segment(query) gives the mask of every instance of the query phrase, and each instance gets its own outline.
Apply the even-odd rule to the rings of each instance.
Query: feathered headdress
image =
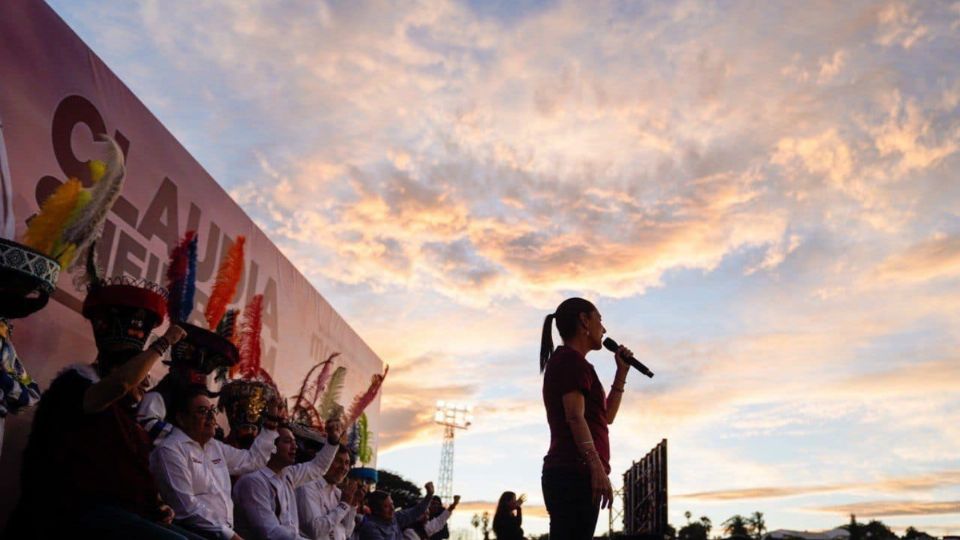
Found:
[[[254,296],[244,310],[238,343],[240,361],[230,371],[231,378],[263,381],[276,389],[276,385],[269,373],[263,369],[261,364],[262,346],[261,332],[262,328],[263,303],[264,299],[262,293]]]
[[[389,365],[387,365],[383,374],[376,374],[372,376],[370,385],[366,391],[356,396],[353,401],[347,414],[346,425],[351,425],[357,421],[363,413],[366,408],[374,401],[389,371]]]
[[[174,349],[171,357],[173,364],[183,366],[202,373],[221,372],[225,369],[238,363],[239,355],[236,347],[230,338],[219,333],[217,324],[212,325],[209,329],[194,325],[187,322],[193,310],[196,292],[198,239],[195,231],[188,231],[182,240],[172,251],[167,271],[168,287],[170,294],[168,305],[171,319],[184,329],[188,335]],[[229,276],[223,279],[223,264],[216,278],[213,295],[225,295],[224,288],[234,289],[228,292],[231,297],[235,291],[240,274],[232,268],[228,269]],[[238,266],[242,272],[242,247],[239,251],[231,250],[227,257],[231,266]],[[216,323],[224,318],[222,311]]]
[[[343,409],[339,404],[347,372],[344,366],[337,367],[330,379],[317,407],[321,418],[325,420],[335,416],[343,416]]]
[[[196,287],[196,275],[198,238],[195,231],[187,231],[183,239],[172,251],[167,272],[167,288],[169,293],[168,306],[171,320],[178,322],[186,322],[193,309]]]
[[[219,267],[212,292],[206,306],[204,314],[210,329],[217,330],[227,311],[227,307],[237,290],[242,274],[244,266],[244,252],[245,236],[239,236],[230,248]]]
[[[108,161],[102,166],[96,163],[91,165],[92,176],[100,178],[91,189],[89,203],[79,210],[76,219],[66,227],[62,239],[65,250],[73,249],[75,253],[85,253],[87,248],[102,232],[109,210],[120,196],[126,172],[123,153],[118,144],[108,136],[104,135],[99,139],[108,142]],[[72,269],[82,261],[73,261],[72,264],[69,260],[62,263]]]
[[[299,393],[293,398],[294,404],[291,415],[294,420],[303,424],[311,426],[319,430],[324,430],[324,419],[317,408],[317,401],[327,385],[333,372],[333,359],[337,357],[340,353],[332,353],[325,362],[318,363],[310,369],[302,381]],[[314,376],[318,369],[319,371],[314,380]]]

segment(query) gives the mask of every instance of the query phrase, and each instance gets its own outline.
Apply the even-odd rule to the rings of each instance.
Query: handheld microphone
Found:
[[[624,360],[631,366],[645,375],[651,378],[655,375],[649,369],[631,355],[624,357]],[[619,343],[608,337],[603,340],[603,346],[610,351],[616,353],[619,348]]]

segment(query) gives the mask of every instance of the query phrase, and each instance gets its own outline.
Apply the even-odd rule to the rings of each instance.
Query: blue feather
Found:
[[[180,320],[187,321],[193,309],[195,300],[198,252],[198,237],[194,236],[191,241],[188,248],[188,270],[184,285],[183,296],[183,300],[180,306],[181,309]]]

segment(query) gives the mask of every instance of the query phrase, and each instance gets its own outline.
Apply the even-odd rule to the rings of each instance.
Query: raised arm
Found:
[[[612,503],[612,487],[594,444],[590,430],[585,418],[585,400],[583,394],[579,391],[572,391],[563,395],[562,399],[566,421],[569,426],[578,449],[589,467],[591,482],[591,486],[595,503],[599,502],[602,509]]]
[[[419,519],[427,510],[434,494],[434,486],[432,482],[428,482],[425,486],[426,495],[422,501],[412,508],[402,510],[395,512],[395,518],[401,530]]]
[[[83,405],[84,412],[89,414],[103,411],[112,404],[125,396],[138,386],[148,374],[151,369],[167,350],[185,336],[185,332],[178,326],[171,324],[164,336],[155,341],[151,346],[122,365],[118,366],[103,378],[88,388],[84,394]]]

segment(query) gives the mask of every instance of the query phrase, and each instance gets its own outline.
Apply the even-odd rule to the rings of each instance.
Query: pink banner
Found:
[[[16,230],[19,236],[41,201],[69,176],[89,182],[86,161],[103,155],[102,146],[94,142],[96,133],[108,133],[119,142],[127,158],[128,173],[122,196],[112,211],[101,242],[100,262],[108,275],[126,274],[161,282],[168,252],[187,229],[199,231],[198,301],[190,322],[198,323],[220,259],[239,234],[247,237],[247,261],[240,289],[232,307],[243,307],[254,294],[264,294],[264,367],[271,372],[285,396],[293,395],[310,367],[333,352],[342,353],[336,362],[348,368],[343,401],[366,388],[372,374],[382,370],[381,360],[201,166],[137,98],[49,7],[38,0],[5,0],[0,3],[0,115],[11,177]],[[77,312],[83,295],[74,287],[71,274],[62,274],[55,297],[43,311],[15,323],[15,344],[29,372],[43,388],[67,364],[93,361],[95,352],[89,325]],[[32,417],[31,413],[8,418],[0,465],[4,488],[0,493],[0,528],[16,500],[20,457]],[[367,411],[373,433],[379,432],[379,400]]]

